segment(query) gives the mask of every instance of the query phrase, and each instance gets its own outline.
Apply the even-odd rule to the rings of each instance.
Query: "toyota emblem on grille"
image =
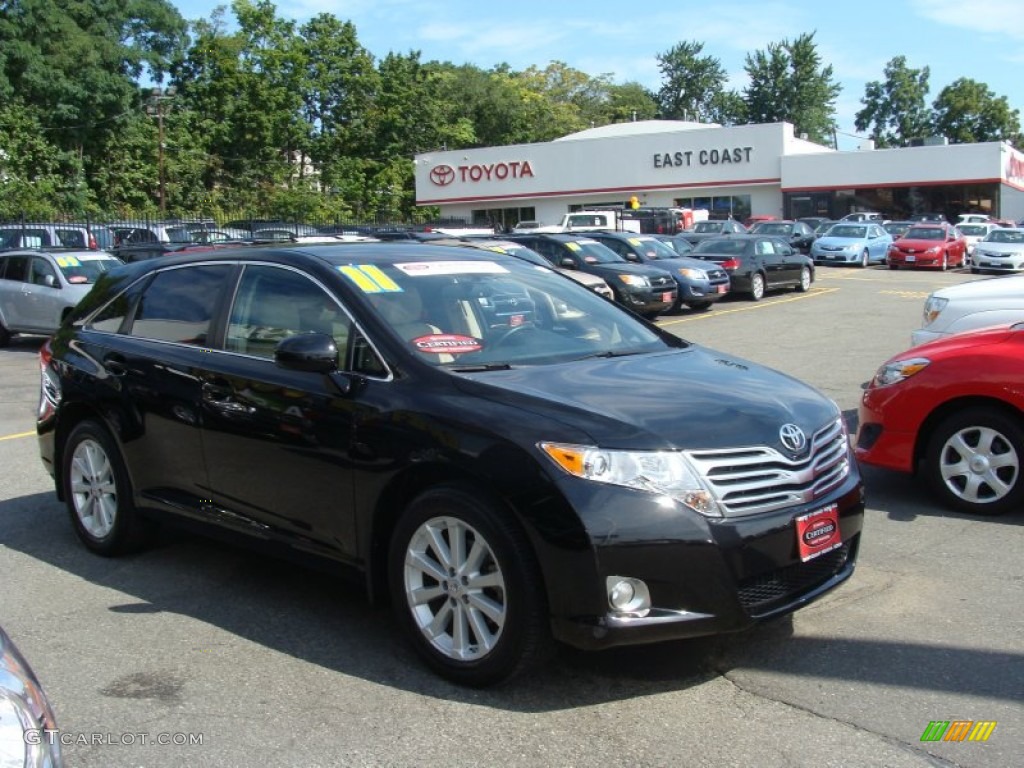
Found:
[[[455,171],[450,165],[442,164],[431,169],[429,176],[431,181],[438,186],[446,186],[452,183],[455,179]]]
[[[807,440],[803,431],[797,425],[790,423],[786,423],[780,428],[779,433],[782,444],[793,453],[800,453],[807,446]]]

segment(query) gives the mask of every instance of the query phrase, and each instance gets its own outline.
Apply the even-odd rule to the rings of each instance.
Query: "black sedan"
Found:
[[[784,241],[777,238],[757,235],[736,235],[704,241],[698,244],[692,254],[694,258],[713,262],[726,269],[730,276],[733,293],[745,293],[755,302],[763,298],[767,290],[794,287],[801,292],[807,292],[814,279],[814,265],[810,257],[800,253]]]
[[[795,249],[804,253],[808,253],[814,240],[814,229],[804,222],[783,220],[759,222],[753,226],[750,233],[760,235],[775,237],[785,240]]]
[[[616,301],[640,315],[652,318],[673,308],[678,300],[678,288],[674,277],[666,270],[642,264],[630,263],[602,243],[592,238],[589,232],[584,235],[562,234],[514,234],[507,236],[508,241],[521,243],[537,252],[556,268],[581,270],[599,276],[611,287]]]
[[[621,232],[593,232],[588,235],[608,247],[629,262],[651,265],[669,271],[678,283],[679,296],[673,309],[677,309],[684,305],[694,310],[705,310],[728,293],[730,286],[729,274],[722,268],[710,266],[706,262],[682,256],[655,236]]]
[[[40,353],[41,391],[37,425],[41,457],[82,544],[99,555],[116,556],[146,544],[157,521],[176,522],[332,571],[356,569],[371,596],[386,596],[415,650],[439,673],[462,684],[484,685],[507,679],[546,657],[555,639],[587,649],[736,630],[804,606],[847,579],[853,571],[864,514],[863,488],[839,407],[815,389],[756,364],[688,343],[554,272],[505,255],[475,249],[402,243],[243,247],[140,262],[107,273]]]

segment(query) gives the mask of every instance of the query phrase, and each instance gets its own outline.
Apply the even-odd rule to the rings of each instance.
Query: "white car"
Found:
[[[991,222],[977,223],[958,223],[956,226],[964,236],[967,244],[966,249],[967,255],[972,255],[977,243],[988,235],[994,230],[999,229],[997,225]]]
[[[1004,273],[1024,271],[1024,228],[1009,228],[997,227],[976,244],[971,261],[971,271],[975,273],[987,271]]]
[[[1024,321],[1024,275],[977,280],[948,287],[932,292],[925,302],[923,314],[923,326],[912,333],[912,344],[916,346],[952,334],[993,326],[1004,326]]]

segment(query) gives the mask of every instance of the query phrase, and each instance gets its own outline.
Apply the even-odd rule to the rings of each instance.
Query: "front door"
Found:
[[[318,283],[297,270],[277,265],[245,265],[228,318],[223,352],[210,356],[201,377],[204,445],[213,513],[247,520],[254,532],[304,550],[336,558],[353,557],[356,549],[351,454],[357,397],[344,395],[327,375],[281,368],[272,359],[277,342],[289,336],[313,331],[332,335],[344,356],[353,323],[337,301]]]

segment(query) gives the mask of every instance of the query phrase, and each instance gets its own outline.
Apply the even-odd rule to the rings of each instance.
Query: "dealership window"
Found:
[[[990,183],[844,189],[813,193],[802,192],[784,193],[784,211],[788,219],[811,215],[828,215],[835,219],[855,211],[877,211],[894,220],[902,220],[919,213],[941,213],[950,221],[955,221],[960,213],[975,212],[998,216],[998,185]],[[811,209],[814,213],[804,213]]]
[[[512,228],[521,221],[535,221],[536,214],[535,207],[526,207],[491,209],[476,209],[471,212],[472,226],[493,226],[499,231]]]
[[[711,217],[717,219],[731,218],[737,220],[743,220],[751,215],[751,195],[736,195],[734,196],[705,196],[674,199],[673,204],[678,207],[689,208],[696,210],[704,209],[708,210]]]

